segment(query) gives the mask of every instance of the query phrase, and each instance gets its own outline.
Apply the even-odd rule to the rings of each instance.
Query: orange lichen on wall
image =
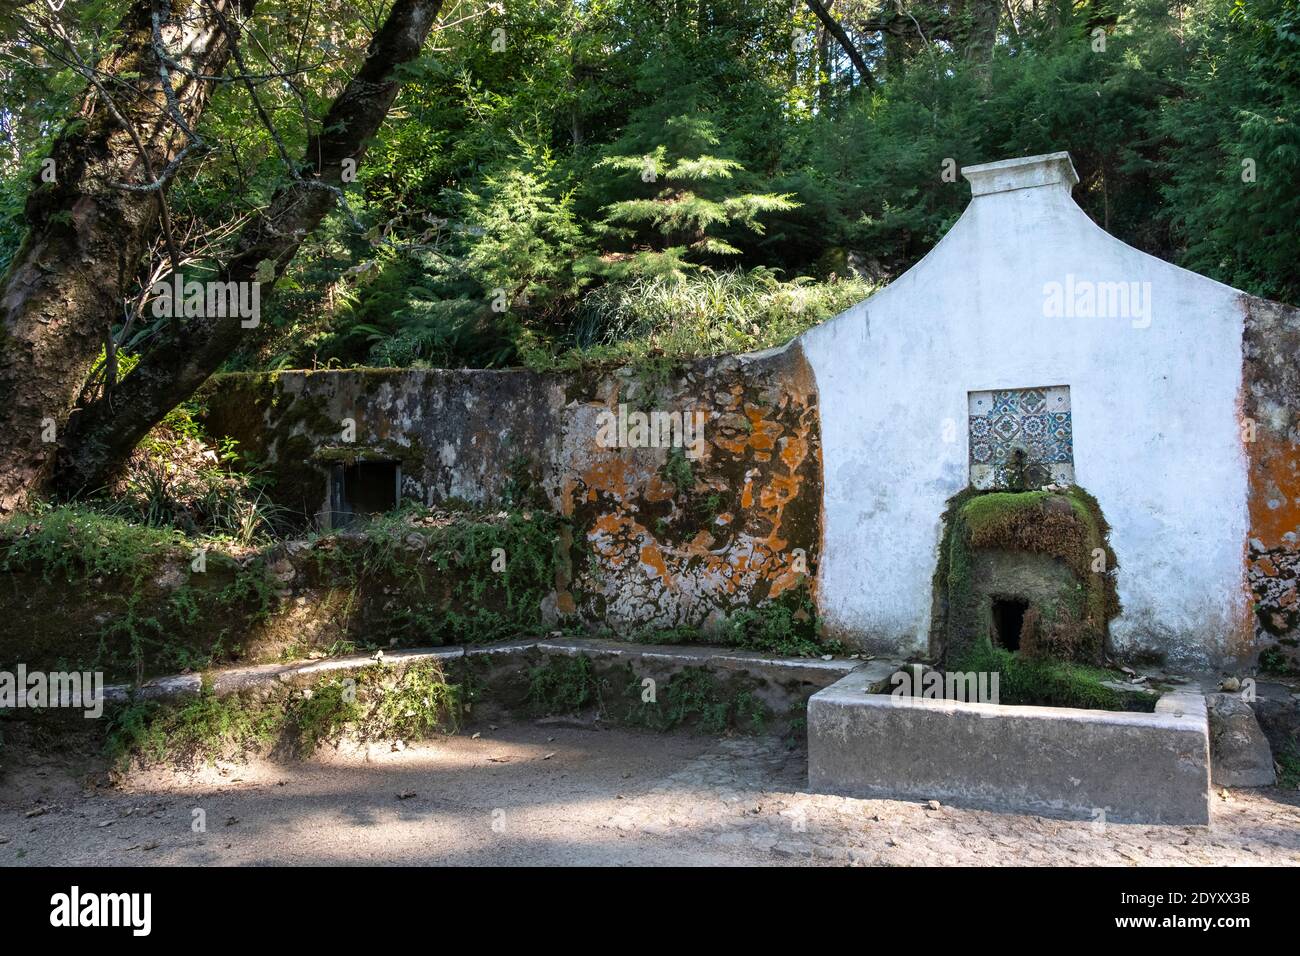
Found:
[[[645,531],[629,517],[615,512],[606,512],[597,517],[587,535],[587,539],[599,557],[615,571],[628,562],[622,544],[630,538],[639,538]]]
[[[672,589],[673,585],[672,577],[669,573],[663,554],[656,543],[642,545],[640,549],[640,559],[642,564],[652,569],[662,581],[665,587]]]
[[[617,449],[614,454],[599,458],[582,472],[582,483],[593,493],[607,492],[621,499],[627,495],[630,481],[630,462],[617,454]]]
[[[645,495],[646,500],[650,502],[656,502],[671,500],[677,490],[671,483],[664,480],[656,473],[650,479],[646,486]]]
[[[1253,441],[1246,444],[1250,462],[1249,512],[1250,534],[1246,549],[1246,585],[1254,610],[1245,623],[1236,644],[1246,651],[1255,643],[1255,624],[1276,637],[1288,637],[1300,624],[1300,513],[1300,448],[1290,441],[1277,438],[1261,428]]]
[[[596,447],[590,442],[568,441],[570,470],[561,480],[566,509],[578,518],[594,560],[585,584],[599,593],[604,611],[616,618],[693,625],[718,612],[771,600],[809,583],[820,540],[820,441],[813,376],[796,347],[788,354],[765,362],[722,360],[653,396],[627,392],[628,380],[596,388],[597,401],[573,407],[574,422],[586,423],[623,403],[672,412],[704,411],[703,446],[690,449]]]
[[[1251,537],[1262,543],[1265,548],[1296,548],[1300,530],[1300,450],[1291,442],[1274,438],[1260,429],[1255,441],[1246,444],[1250,458],[1249,516]]]
[[[1300,391],[1300,365],[1294,360],[1300,352],[1300,310],[1274,302],[1243,296],[1244,315],[1242,415],[1243,446],[1248,462],[1248,495],[1249,535],[1245,547],[1245,581],[1252,612],[1247,619],[1238,648],[1243,658],[1260,649],[1290,659],[1292,667],[1300,670],[1300,515]]]

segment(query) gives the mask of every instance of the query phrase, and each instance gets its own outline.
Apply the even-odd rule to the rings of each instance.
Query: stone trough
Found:
[[[1154,714],[962,702],[869,692],[887,675],[870,666],[853,672],[810,698],[808,708],[809,786],[814,791],[864,798],[934,799],[959,805],[1021,811],[1101,821],[1158,824],[1208,824],[1210,813],[1210,747],[1206,704],[1200,690],[1175,690],[1159,698]]]

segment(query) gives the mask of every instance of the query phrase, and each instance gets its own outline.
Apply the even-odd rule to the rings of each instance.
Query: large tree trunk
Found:
[[[373,38],[362,67],[332,104],[319,132],[305,146],[302,177],[278,189],[266,211],[250,222],[238,239],[235,253],[217,278],[222,282],[250,283],[261,280],[261,294],[264,298],[289,264],[304,239],[334,206],[345,160],[361,160],[367,143],[377,132],[400,88],[399,67],[416,58],[438,15],[442,0],[396,0],[383,26]],[[236,348],[244,331],[239,317],[176,319],[115,389],[78,412],[70,424],[60,461],[59,487],[71,494],[102,487],[114,476],[137,443],[169,411],[192,394]]]
[[[964,58],[970,61],[987,61],[990,57],[995,44],[1000,23],[1002,0],[968,0],[960,6],[959,11],[965,18],[962,27],[962,50]]]
[[[164,190],[121,189],[121,185],[146,186],[159,181],[191,142],[177,120],[192,128],[208,103],[213,84],[208,78],[222,73],[231,50],[211,6],[170,0],[159,1],[161,42],[173,64],[162,70],[155,50],[152,23],[153,0],[136,0],[120,26],[121,39],[97,66],[109,78],[89,87],[78,110],[69,118],[51,150],[53,183],[36,174],[25,210],[27,232],[0,289],[0,513],[11,511],[48,482],[57,446],[55,442],[111,324],[121,316],[123,298],[135,276],[162,209]],[[256,0],[213,0],[227,16],[250,12]],[[175,98],[169,111],[162,75],[169,74]]]

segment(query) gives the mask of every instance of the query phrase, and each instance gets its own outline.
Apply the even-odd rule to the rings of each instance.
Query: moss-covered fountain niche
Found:
[[[944,669],[960,669],[964,660],[985,643],[1028,658],[1063,660],[1102,666],[1106,655],[1109,622],[1120,610],[1116,590],[1117,562],[1108,542],[1108,527],[1095,498],[1079,487],[1050,485],[1043,490],[983,491],[969,487],[950,499],[945,515],[940,555],[934,581],[934,610],[930,652]]]
[[[1012,652],[1025,659],[1054,660],[1101,666],[1106,656],[1109,620],[1117,614],[1116,560],[1108,542],[1109,529],[1096,500],[1074,482],[1071,394],[1068,385],[968,392],[969,416],[970,485],[948,501],[935,580],[930,653],[942,668],[960,670],[976,651]]]

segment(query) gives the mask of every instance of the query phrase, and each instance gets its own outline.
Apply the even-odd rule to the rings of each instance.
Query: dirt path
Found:
[[[326,753],[311,761],[226,764],[192,773],[153,771],[135,774],[115,788],[77,780],[66,759],[20,753],[9,768],[0,800],[0,865],[194,864],[213,865],[303,864],[728,865],[1091,864],[1300,864],[1300,793],[1234,790],[1216,798],[1213,827],[1193,828],[1095,824],[892,801],[862,800],[803,794],[805,755],[776,740],[653,734],[549,724],[520,723],[395,750],[387,747]],[[195,810],[204,811],[206,832],[194,831]]]

